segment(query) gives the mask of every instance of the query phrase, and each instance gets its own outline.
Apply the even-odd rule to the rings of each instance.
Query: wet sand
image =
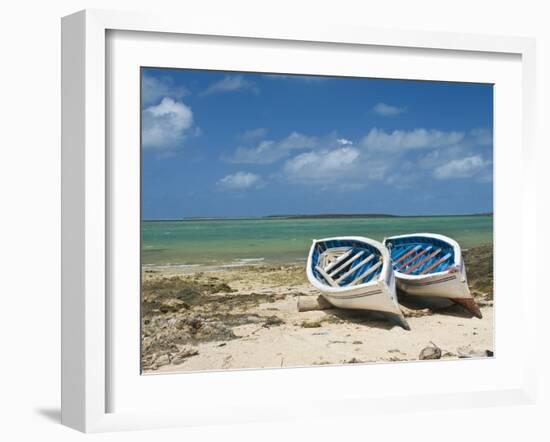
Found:
[[[275,266],[259,265],[190,273],[190,269],[166,268],[147,268],[143,270],[142,315],[142,365],[144,373],[252,368],[263,368],[418,360],[423,348],[436,346],[440,351],[442,359],[491,356],[493,352],[493,303],[492,246],[481,246],[464,251],[464,255],[470,288],[483,314],[483,319],[474,318],[460,306],[425,302],[400,294],[400,301],[412,331],[407,331],[375,313],[334,309],[318,311],[297,312],[297,300],[299,296],[320,294],[307,281],[302,265]]]

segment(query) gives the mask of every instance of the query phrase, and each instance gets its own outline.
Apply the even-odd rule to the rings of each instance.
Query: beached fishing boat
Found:
[[[427,233],[418,233],[391,237],[384,239],[384,244],[388,249],[390,254],[398,288],[407,294],[442,298],[446,298],[464,307],[476,317],[481,318],[481,313],[472,296],[468,287],[466,272],[460,246],[456,241],[443,235]]]
[[[334,306],[340,308],[370,310],[384,313],[408,331],[409,327],[398,305],[394,277],[389,253],[381,243],[364,237],[335,237],[318,240],[314,240],[309,252],[306,271],[309,282],[322,293],[323,297]]]

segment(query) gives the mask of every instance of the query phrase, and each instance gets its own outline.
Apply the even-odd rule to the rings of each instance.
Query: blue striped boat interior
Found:
[[[330,240],[318,242],[316,245],[311,256],[311,269],[316,278],[323,283],[329,285],[336,287],[352,286],[366,283],[376,278],[380,273],[382,269],[382,257],[380,251],[375,247],[369,244],[353,240]]]
[[[442,240],[436,238],[421,236],[408,236],[400,238],[391,238],[386,240],[386,244],[389,250],[394,271],[411,275],[425,275],[444,271],[455,262],[454,249],[452,245]]]

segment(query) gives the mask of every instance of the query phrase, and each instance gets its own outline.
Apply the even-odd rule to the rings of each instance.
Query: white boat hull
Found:
[[[312,271],[311,258],[312,254],[309,255],[307,267],[307,275],[310,283],[320,291],[322,295],[329,303],[338,308],[349,309],[366,310],[380,312],[389,315],[405,329],[411,330],[399,306],[396,291],[396,282],[387,250],[378,242],[364,238],[353,238],[367,242],[380,248],[384,262],[382,270],[378,278],[368,283],[350,287],[331,287],[323,284],[316,279]],[[316,242],[314,240],[313,248]]]
[[[470,298],[472,297],[468,287],[465,275],[458,273],[442,272],[437,274],[411,278],[407,278],[406,276],[396,272],[397,287],[404,292],[411,295],[437,297],[453,299],[454,298]]]
[[[392,290],[385,282],[379,282],[368,286],[337,293],[321,293],[330,303],[336,307],[350,309],[362,309],[379,311],[381,312],[396,313],[399,308],[396,301],[395,286]]]
[[[476,317],[481,318],[482,315],[472,296],[468,286],[466,272],[460,248],[457,242],[449,238],[440,235],[430,234],[422,234],[422,235],[442,238],[453,245],[455,253],[455,265],[446,270],[441,272],[423,275],[412,275],[394,271],[397,288],[401,291],[409,295],[418,296],[423,296],[448,299],[461,305],[471,312]]]

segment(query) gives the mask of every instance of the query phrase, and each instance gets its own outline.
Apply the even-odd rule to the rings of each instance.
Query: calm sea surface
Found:
[[[493,227],[493,216],[462,216],[460,217],[429,217],[310,219],[264,219],[155,221],[143,221],[141,225],[142,235],[142,261],[143,265],[166,266],[190,266],[201,265],[226,266],[230,267],[256,263],[289,263],[305,261],[312,239],[336,236],[356,235],[369,237],[380,241],[386,236],[409,233],[422,232],[440,233],[451,237],[458,241],[463,248],[492,243]]]

